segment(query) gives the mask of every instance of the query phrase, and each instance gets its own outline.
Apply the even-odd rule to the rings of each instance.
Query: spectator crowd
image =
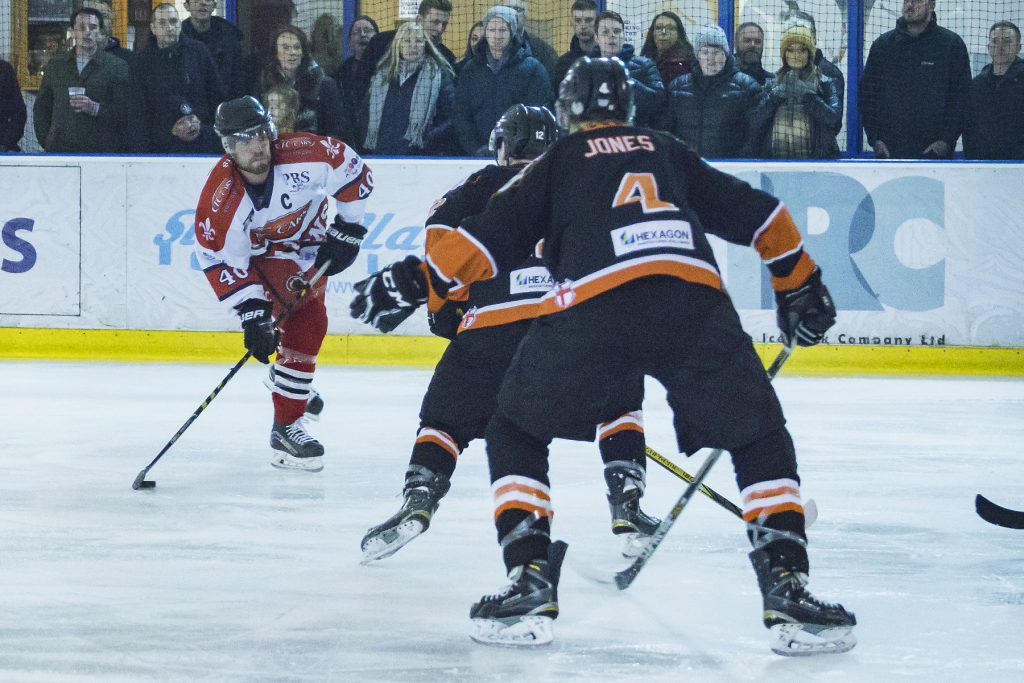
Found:
[[[662,10],[653,17],[639,49],[624,41],[626,23],[616,11],[600,11],[594,0],[574,0],[569,8],[573,36],[564,54],[527,29],[527,0],[501,0],[472,25],[459,57],[442,43],[452,9],[451,0],[421,0],[415,19],[384,32],[372,16],[357,16],[347,28],[347,40],[332,15],[321,15],[308,35],[293,25],[275,30],[266,57],[243,56],[244,35],[236,26],[214,14],[215,0],[184,0],[185,20],[171,1],[153,6],[147,40],[135,51],[123,49],[112,32],[114,17],[108,0],[75,0],[70,23],[72,46],[49,59],[33,106],[32,127],[43,150],[56,153],[220,153],[212,119],[218,103],[247,93],[258,97],[270,109],[281,131],[309,131],[336,137],[369,155],[486,156],[489,133],[502,113],[515,104],[551,106],[567,69],[582,55],[618,57],[633,80],[637,124],[668,130],[709,158],[829,159],[841,156],[837,138],[843,123],[846,87],[843,73],[818,47],[814,19],[802,12],[786,21],[778,38],[781,67],[773,73],[762,66],[765,30],[753,21],[739,24],[730,42],[723,28],[709,23],[689,33],[677,13]],[[988,30],[989,64],[972,80],[967,48],[959,35],[939,25],[935,0],[904,0],[894,27],[877,38],[869,50],[857,91],[865,138],[878,159],[949,159],[961,138],[967,159],[1024,159],[1024,69],[1018,25],[1003,19]],[[17,152],[28,118],[12,65],[0,60],[0,152]]]

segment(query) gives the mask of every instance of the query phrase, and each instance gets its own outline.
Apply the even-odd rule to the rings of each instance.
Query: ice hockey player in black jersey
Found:
[[[390,556],[428,528],[442,498],[448,491],[458,457],[472,440],[483,437],[504,373],[534,317],[539,300],[551,287],[551,277],[536,254],[529,254],[508,276],[466,286],[449,286],[444,304],[428,318],[433,333],[452,340],[435,369],[421,407],[419,427],[405,477],[404,501],[398,513],[368,531],[361,543],[365,563]],[[434,245],[466,218],[483,210],[489,198],[550,146],[558,130],[553,116],[546,108],[517,105],[512,106],[496,124],[489,143],[498,165],[489,165],[475,173],[436,202],[427,221],[426,259],[432,258]],[[642,377],[636,377],[621,393],[623,403],[616,418],[597,426],[600,453],[604,462],[613,532],[624,537],[624,554],[636,554],[660,523],[638,507],[645,483],[645,444],[641,416]],[[391,307],[394,292],[412,301],[427,294],[422,261],[410,256],[355,285],[361,293],[352,302],[352,313],[384,331],[391,331],[415,309],[408,307],[379,316],[381,300]]]
[[[543,260],[555,282],[505,376],[485,438],[495,485],[513,484],[520,494],[511,501],[495,493],[495,519],[511,584],[498,594],[485,596],[470,608],[476,641],[507,645],[538,645],[552,640],[552,621],[559,613],[557,590],[565,543],[550,540],[551,501],[548,483],[548,447],[553,438],[586,439],[591,424],[608,419],[606,396],[625,376],[650,375],[665,386],[680,449],[690,455],[704,446],[730,451],[753,549],[750,556],[764,600],[763,622],[773,633],[772,649],[783,656],[842,652],[854,646],[855,616],[840,605],[825,603],[807,591],[809,565],[795,452],[779,401],[726,293],[707,235],[754,247],[770,271],[782,336],[801,345],[818,344],[835,321],[835,307],[787,209],[776,198],[710,166],[683,143],[666,133],[631,126],[632,92],[625,69],[616,59],[580,58],[562,83],[556,106],[559,123],[570,131],[491,199],[485,211],[448,233],[429,261],[426,285],[436,297],[452,286],[487,280],[518,264],[538,240],[544,239]]]

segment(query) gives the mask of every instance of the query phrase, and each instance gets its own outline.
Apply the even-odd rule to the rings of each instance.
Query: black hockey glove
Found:
[[[332,224],[326,227],[325,241],[319,246],[314,265],[318,269],[330,259],[330,264],[325,272],[325,276],[333,276],[350,267],[357,257],[363,238],[366,234],[367,230],[359,224],[345,222],[337,215]]]
[[[799,346],[812,346],[821,342],[825,334],[836,322],[836,310],[830,294],[826,287],[822,282],[820,269],[816,268],[803,284],[794,289],[775,293],[777,305],[777,321],[782,334],[784,343],[789,344],[794,338]]]
[[[466,301],[446,301],[440,310],[435,313],[427,313],[430,330],[434,335],[452,340],[456,338],[458,328],[465,313]]]
[[[382,270],[355,284],[355,288],[358,293],[353,299],[350,305],[351,316],[360,320],[385,333],[390,332],[414,313],[417,308],[427,301],[428,288],[426,277],[420,267],[421,261],[413,256],[407,256],[404,260],[393,263]]]
[[[269,363],[270,355],[276,351],[279,339],[279,335],[272,317],[272,304],[268,301],[260,299],[250,299],[235,307],[241,319],[241,324],[244,334],[244,345],[254,358],[264,364]]]

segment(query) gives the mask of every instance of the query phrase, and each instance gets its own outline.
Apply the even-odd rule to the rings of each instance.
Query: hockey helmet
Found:
[[[632,122],[634,111],[633,87],[623,62],[616,57],[599,57],[593,58],[584,56],[576,60],[561,83],[556,104],[556,113],[559,125],[567,129],[574,123],[585,120],[611,119]]]
[[[502,115],[493,128],[489,141],[489,149],[496,159],[500,148],[504,143],[506,159],[518,159],[529,160],[537,157],[544,153],[554,140],[557,134],[557,126],[553,115],[546,107],[515,104]]]
[[[220,136],[225,152],[233,153],[236,142],[264,135],[271,141],[277,139],[277,128],[269,111],[253,96],[245,96],[223,102],[216,109],[214,131]]]

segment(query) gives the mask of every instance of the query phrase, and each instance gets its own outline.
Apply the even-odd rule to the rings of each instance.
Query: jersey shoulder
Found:
[[[206,249],[218,251],[223,247],[227,230],[231,223],[233,217],[245,195],[244,181],[236,169],[230,155],[224,155],[211,170],[200,196],[196,211],[195,228],[197,242]]]
[[[273,144],[274,164],[312,163],[325,163],[333,167],[337,168],[358,158],[358,156],[339,140],[330,137],[317,135],[310,133],[282,133]]]
[[[465,217],[481,212],[493,194],[518,173],[518,169],[493,165],[489,165],[474,172],[463,181],[444,194],[431,208],[427,223],[437,225],[446,225],[455,228]]]

